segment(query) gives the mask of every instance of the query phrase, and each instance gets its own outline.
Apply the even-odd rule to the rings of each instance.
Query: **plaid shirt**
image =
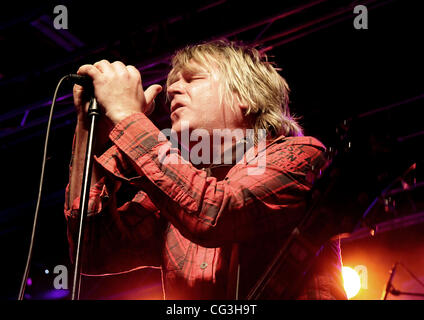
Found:
[[[258,152],[257,148],[252,148],[253,156],[249,161],[245,156],[244,160],[227,167],[223,178],[218,179],[204,170],[197,169],[170,148],[170,144],[144,114],[135,114],[118,123],[109,135],[113,145],[106,152],[96,159],[96,163],[105,169],[106,175],[91,188],[84,247],[83,272],[87,274],[117,273],[124,272],[143,266],[161,267],[165,299],[224,299],[235,286],[235,278],[238,278],[238,296],[243,299],[247,294],[287,236],[300,220],[305,210],[305,197],[311,186],[312,168],[320,168],[325,165],[324,146],[317,140],[311,137],[281,137],[268,143],[264,152]],[[339,243],[331,242],[322,257],[324,268],[319,268],[308,281],[299,299],[346,299],[341,280],[341,261]],[[68,235],[71,253],[74,247],[79,210],[79,197],[69,204],[69,185],[64,211],[68,224]],[[258,157],[265,156],[265,165],[260,175],[249,174],[258,164]],[[164,161],[164,154],[177,161]]]

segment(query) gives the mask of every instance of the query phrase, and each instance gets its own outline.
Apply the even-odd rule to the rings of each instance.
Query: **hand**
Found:
[[[93,79],[94,93],[98,103],[104,111],[106,116],[114,125],[130,115],[139,112],[147,113],[152,111],[152,106],[154,102],[154,98],[161,92],[162,88],[160,85],[153,85],[143,92],[141,76],[138,70],[132,66],[126,66],[121,62],[118,61],[111,63],[106,60],[102,60],[92,65],[84,65],[80,67],[77,73],[81,75],[88,75]],[[82,92],[79,92],[80,88],[75,85],[74,92],[74,101],[77,107],[79,113],[84,114],[87,110],[82,108],[81,102],[83,98]]]

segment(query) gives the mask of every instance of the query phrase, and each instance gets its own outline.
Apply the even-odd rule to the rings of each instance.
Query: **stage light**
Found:
[[[344,283],[344,287],[349,300],[350,299],[354,297],[358,294],[358,293],[361,287],[361,280],[357,272],[353,269],[349,267],[343,266],[342,270],[342,274]]]

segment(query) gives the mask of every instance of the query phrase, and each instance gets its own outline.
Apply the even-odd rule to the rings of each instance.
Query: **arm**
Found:
[[[158,215],[158,210],[143,191],[133,192],[129,195],[130,188],[126,187],[124,192],[128,195],[124,200],[120,200],[123,204],[118,207],[118,197],[117,193],[123,186],[118,177],[106,173],[95,183],[91,185],[88,208],[88,215],[86,221],[84,245],[83,272],[90,274],[125,272],[140,266],[157,266],[161,265],[160,250],[162,239],[163,229],[165,225]],[[66,191],[65,214],[67,225],[67,231],[71,260],[73,260],[75,253],[76,238],[78,233],[80,196],[76,196],[70,203],[70,183]],[[114,151],[112,146],[108,152]],[[74,171],[71,165],[70,172]],[[101,167],[95,162],[99,168]]]
[[[72,149],[72,155],[69,180],[69,193],[67,199],[67,206],[70,207],[70,205],[81,193],[81,189],[85,159],[89,127],[89,121],[87,114],[89,99],[81,86],[75,85],[73,90],[74,96],[74,101],[77,111],[77,122]],[[97,129],[95,143],[93,150],[94,155],[98,155],[105,151],[108,140],[108,135],[112,128],[106,119],[100,119]],[[90,185],[92,186],[106,174],[95,162],[93,166]]]
[[[162,89],[160,85],[155,85],[151,86],[144,92],[141,85],[141,77],[137,69],[131,66],[125,66],[120,62],[115,62],[112,64],[105,60],[101,60],[93,65],[84,65],[78,70],[78,74],[85,74],[93,77],[94,94],[102,111],[105,111],[104,106],[112,103],[119,110],[114,113],[122,117],[124,117],[135,112],[150,112],[154,102],[154,98],[159,94]],[[77,112],[77,122],[74,145],[72,164],[73,169],[70,173],[70,180],[69,201],[72,203],[74,199],[80,196],[86,149],[86,145],[89,127],[89,123],[87,115],[90,97],[82,86],[75,85],[73,90],[74,102]],[[96,133],[96,142],[93,150],[95,155],[101,154],[107,149],[108,135],[114,125],[115,117],[109,119],[107,111],[100,119]],[[94,162],[91,181],[91,186],[104,176],[105,172]],[[109,81],[111,77],[115,81]],[[121,106],[126,106],[125,110]]]
[[[117,206],[116,193],[121,185],[116,176],[110,175],[94,161],[93,166],[87,222],[84,243],[83,271],[89,273],[120,272],[141,265],[159,265],[160,230],[160,223],[154,214],[157,210],[141,190],[135,197],[120,207]],[[86,149],[88,130],[87,116],[88,102],[82,87],[75,85],[74,90],[74,102],[78,113],[77,124],[74,139],[69,181],[66,193],[65,212],[68,228],[71,260],[74,256],[74,247],[76,239],[79,219],[79,202]],[[112,127],[107,117],[102,117],[99,122],[94,149],[94,155],[100,155],[107,149],[108,135]]]
[[[100,158],[102,166],[113,174],[116,168],[124,165],[133,167],[137,174],[148,178],[139,181],[139,188],[144,190],[163,216],[178,228],[185,237],[203,246],[217,246],[228,241],[242,241],[267,232],[288,232],[301,218],[306,193],[310,188],[305,177],[311,169],[310,162],[322,158],[322,151],[315,145],[305,146],[304,150],[292,147],[298,151],[298,161],[292,166],[293,162],[283,157],[288,155],[292,157],[290,149],[283,150],[281,156],[277,152],[267,154],[273,158],[267,159],[266,168],[262,177],[247,177],[249,165],[232,170],[228,180],[219,181],[212,177],[207,177],[205,173],[182,161],[178,154],[173,154],[178,164],[165,164],[162,160],[162,147],[166,148],[167,144],[157,129],[143,113],[144,108],[158,91],[152,86],[144,93],[140,88],[141,79],[139,73],[133,67],[114,62],[105,63],[102,70],[90,65],[86,65],[80,68],[80,72],[93,78],[96,97],[105,110],[105,114],[115,126],[109,136],[121,155],[113,159],[119,164],[109,169],[111,161]]]
[[[267,151],[265,170],[261,176],[248,175],[249,164],[238,164],[229,173],[226,179],[219,181],[215,178],[206,176],[205,172],[196,169],[190,164],[184,163],[177,153],[172,154],[176,159],[165,164],[162,157],[167,144],[160,136],[160,131],[141,113],[126,118],[111,131],[110,138],[122,154],[121,161],[133,166],[135,170],[147,178],[138,186],[144,189],[163,215],[187,238],[203,246],[212,247],[219,246],[225,243],[250,239],[262,234],[273,232],[289,232],[298,223],[304,212],[305,197],[311,186],[306,177],[311,171],[311,163],[317,167],[324,165],[323,146],[317,143],[307,143],[313,138],[305,138],[305,145],[273,146]],[[104,164],[105,169],[109,170],[108,165]],[[103,164],[103,158],[98,159]]]

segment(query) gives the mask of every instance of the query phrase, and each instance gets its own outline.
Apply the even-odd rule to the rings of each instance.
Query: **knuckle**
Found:
[[[101,67],[105,68],[108,65],[110,64],[108,60],[103,59],[103,60],[98,61],[93,64],[93,66],[99,69],[103,68]]]
[[[138,69],[131,65],[127,66],[126,66],[129,73],[131,77],[140,81],[141,81],[141,75]]]
[[[122,66],[126,66],[120,61],[115,61],[111,64],[113,65]]]
[[[78,72],[83,71],[90,67],[92,65],[87,64],[83,64],[85,65],[80,66],[78,70]]]
[[[125,65],[120,61],[116,61],[111,64],[113,66],[114,70],[114,72],[118,74],[120,76],[128,77],[128,71]]]

